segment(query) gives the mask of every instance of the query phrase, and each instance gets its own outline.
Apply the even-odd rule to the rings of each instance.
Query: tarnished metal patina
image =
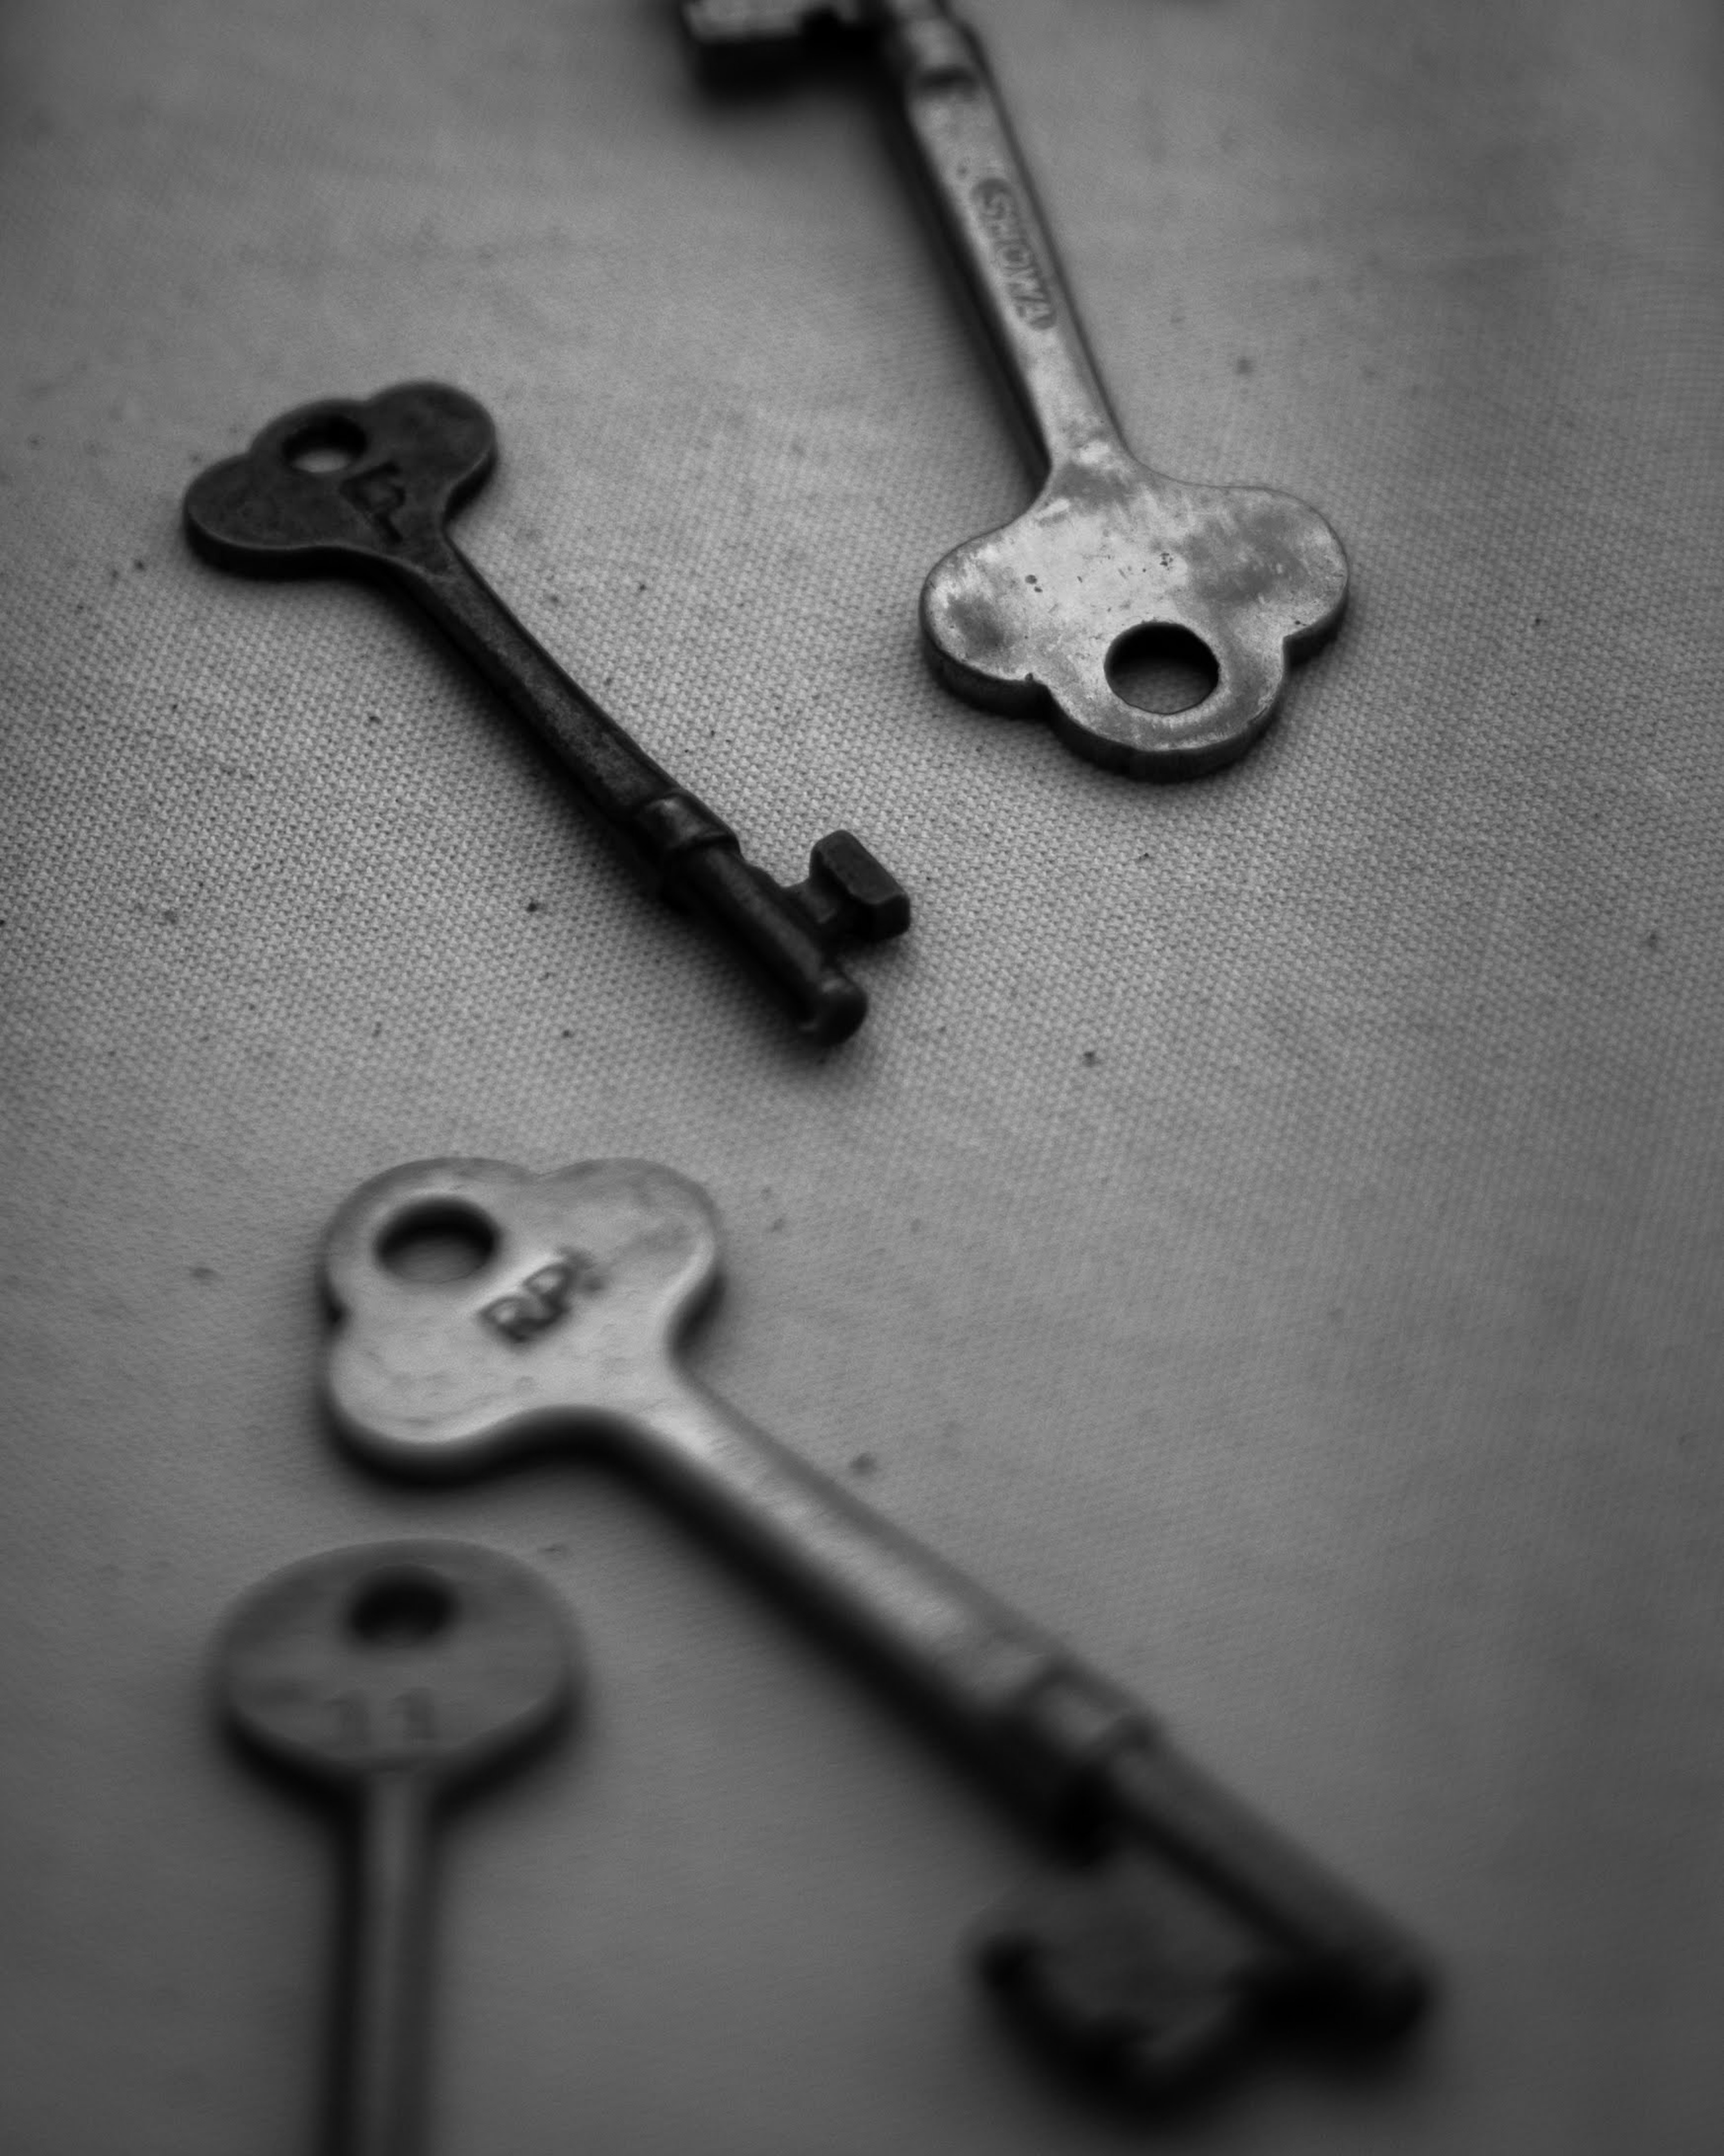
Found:
[[[866,1014],[867,996],[834,955],[845,941],[891,938],[909,927],[909,896],[852,833],[832,832],[813,847],[808,880],[787,890],[744,855],[736,833],[659,766],[542,648],[454,545],[447,522],[490,475],[497,456],[495,425],[478,401],[449,385],[413,382],[360,400],[333,398],[294,409],[265,426],[246,452],[203,471],[187,490],[182,512],[191,545],[217,567],[262,578],[344,574],[386,586],[430,619],[541,742],[649,887],[723,934],[817,1042],[837,1042],[854,1032]]]

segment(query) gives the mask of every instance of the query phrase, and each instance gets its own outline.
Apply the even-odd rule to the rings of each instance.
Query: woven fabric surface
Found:
[[[203,1661],[223,1608],[269,1568],[335,1543],[448,1532],[517,1552],[564,1590],[587,1635],[593,1700],[577,1742],[450,1833],[441,1937],[435,2148],[717,2156],[1081,2156],[1142,2143],[1016,2057],[965,1984],[953,1943],[1033,1855],[849,1676],[629,1486],[574,1462],[444,1490],[393,1487],[339,1455],[319,1408],[318,1236],[354,1184],[416,1156],[660,1159],[707,1186],[727,1224],[727,1293],[693,1349],[705,1379],[1153,1702],[1196,1754],[1429,1942],[1446,1977],[1443,2011],[1393,2072],[1358,2079],[1282,2061],[1159,2138],[1174,2148],[1448,2156],[1711,2156],[1724,2106],[1724,1675],[1721,1618],[1724,984],[1724,30],[1708,1],[973,0],[1129,439],[1167,471],[1283,485],[1323,508],[1354,565],[1348,619],[1245,762],[1197,785],[1143,788],[942,691],[917,649],[916,594],[937,557],[1026,502],[1031,479],[865,95],[831,77],[722,103],[702,93],[654,1],[15,0],[0,31],[5,431],[0,467],[8,1264],[3,2143],[16,2156],[270,2156],[311,2145],[331,1855],[319,1824],[238,1768],[212,1731]],[[912,935],[856,960],[874,1009],[851,1044],[808,1050],[707,936],[639,896],[532,749],[413,623],[362,588],[225,578],[188,555],[177,520],[188,478],[294,403],[421,377],[459,383],[496,417],[501,465],[461,522],[462,544],[536,634],[788,881],[824,831],[854,828],[914,892]]]

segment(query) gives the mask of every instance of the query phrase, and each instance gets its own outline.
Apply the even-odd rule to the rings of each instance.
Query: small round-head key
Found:
[[[587,1443],[639,1472],[947,1726],[1009,1800],[1048,1825],[1121,1836],[1179,1867],[1243,1922],[1251,1945],[1242,1956],[1235,1925],[1225,1954],[1206,1953],[1180,1974],[1178,2043],[1143,2042],[1137,2056],[1185,2071],[1234,2046],[1246,2026],[1288,2005],[1354,2030],[1386,2035],[1414,2017],[1426,1986],[1420,1959],[1395,1929],[1181,1756],[1131,1696],[699,1386],[679,1365],[680,1335],[717,1282],[718,1222],[704,1193],[668,1169],[635,1161],[588,1163],[539,1177],[500,1163],[449,1158],[401,1167],[363,1186],[341,1209],[326,1237],[324,1276],[337,1317],[328,1371],[328,1397],[346,1442],[380,1469],[418,1476],[472,1475],[533,1448]],[[1137,1999],[1174,1995],[1133,1980]],[[1034,1964],[1014,1948],[1014,1969]]]
[[[254,1589],[232,1611],[218,1645],[216,1682],[228,1722],[257,1750],[346,1800],[357,1824],[345,1938],[340,2048],[331,2098],[331,2141],[337,2156],[408,2156],[418,2146],[424,2063],[423,2013],[430,1880],[428,1827],[448,1795],[512,1762],[548,1738],[567,1715],[574,1694],[574,1668],[567,1625],[555,1599],[527,1568],[490,1551],[455,1543],[413,1541],[337,1550],[291,1566]]]
[[[1043,475],[1036,501],[1013,521],[952,549],[928,574],[920,604],[924,642],[937,673],[970,701],[1006,713],[1047,716],[1069,748],[1096,763],[1143,778],[1180,779],[1219,767],[1244,754],[1272,720],[1292,657],[1314,649],[1337,624],[1346,598],[1348,567],[1339,539],[1320,514],[1290,494],[1260,486],[1193,485],[1154,471],[1128,452],[1109,407],[1025,167],[977,41],[937,0],[683,0],[682,18],[695,48],[721,71],[735,71],[752,54],[781,62],[813,31],[843,31],[870,40],[890,79],[914,157],[1006,377]],[[1149,709],[1123,692],[1143,660],[1200,690],[1183,709]]]
[[[256,577],[351,576],[388,586],[429,618],[546,746],[649,885],[724,934],[818,1042],[837,1042],[854,1031],[866,1014],[866,994],[834,958],[844,941],[888,939],[909,927],[909,897],[852,833],[831,832],[812,848],[808,878],[788,890],[744,856],[736,832],[672,778],[551,658],[453,543],[447,521],[485,481],[496,462],[496,433],[489,414],[471,396],[442,384],[413,382],[362,400],[332,398],[297,408],[266,425],[244,454],[205,470],[188,489],[182,511],[190,544],[216,567]]]

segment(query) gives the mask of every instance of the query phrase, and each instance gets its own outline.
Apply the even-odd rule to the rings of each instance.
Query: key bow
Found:
[[[267,577],[360,569],[379,555],[397,564],[446,557],[446,519],[483,484],[496,461],[496,434],[490,416],[475,399],[445,384],[410,382],[365,399],[330,398],[298,407],[264,427],[246,451],[200,474],[185,495],[184,515],[188,537],[203,557],[225,569]]]
[[[534,1440],[548,1417],[566,1418],[584,1397],[601,1413],[617,1369],[660,1358],[716,1283],[719,1226],[706,1194],[668,1168],[636,1161],[583,1163],[542,1177],[492,1160],[456,1159],[409,1163],[368,1182],[341,1209],[326,1236],[325,1284],[341,1320],[328,1372],[331,1404],[350,1442],[387,1466],[420,1472],[461,1471]],[[444,1238],[466,1261],[439,1279],[400,1269],[416,1242]]]
[[[1200,485],[1164,477],[1112,444],[1098,444],[1057,467],[1030,508],[1011,522],[953,548],[928,575],[921,602],[923,635],[938,670],[969,700],[1013,714],[1046,711],[1066,745],[1090,761],[1142,778],[1188,778],[1230,762],[1250,746],[1272,719],[1293,654],[1311,649],[1336,624],[1346,599],[1348,565],[1339,540],[1317,511],[1289,494],[1265,487]],[[1134,638],[1170,629],[1193,637],[1215,664],[1215,685],[1190,709],[1167,713],[1142,708],[1118,693],[1111,673]]]

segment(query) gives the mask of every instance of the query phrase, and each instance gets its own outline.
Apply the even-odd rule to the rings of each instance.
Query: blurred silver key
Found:
[[[365,1185],[341,1209],[326,1242],[326,1282],[339,1318],[329,1362],[329,1399],[347,1442],[381,1469],[417,1476],[469,1476],[549,1445],[590,1445],[635,1471],[836,1632],[962,1742],[1004,1797],[1045,1825],[1123,1840],[1176,1866],[1255,1941],[1247,1981],[1233,1939],[1219,1956],[1205,1943],[1195,1978],[1181,1977],[1180,2024],[1203,2035],[1178,2046],[1183,2075],[1197,2051],[1225,2051],[1271,2006],[1374,2037],[1398,2032],[1417,2015],[1428,1982],[1419,1956],[1393,1928],[1183,1757],[1131,1696],[699,1386],[678,1365],[678,1339],[717,1281],[717,1219],[702,1191],[667,1169],[638,1162],[589,1163],[540,1177],[494,1161],[437,1159],[398,1168]],[[1013,1918],[1010,1981],[1054,1998]]]
[[[217,1681],[223,1711],[244,1738],[270,1758],[338,1795],[352,1812],[356,1832],[347,1884],[338,2056],[329,2100],[333,2156],[410,2156],[418,2147],[425,2076],[424,2007],[429,1941],[434,1817],[453,1792],[516,1760],[547,1738],[568,1712],[575,1685],[567,1625],[554,1598],[525,1566],[480,1548],[441,1541],[390,1543],[330,1552],[271,1576],[232,1612],[218,1646]]]

